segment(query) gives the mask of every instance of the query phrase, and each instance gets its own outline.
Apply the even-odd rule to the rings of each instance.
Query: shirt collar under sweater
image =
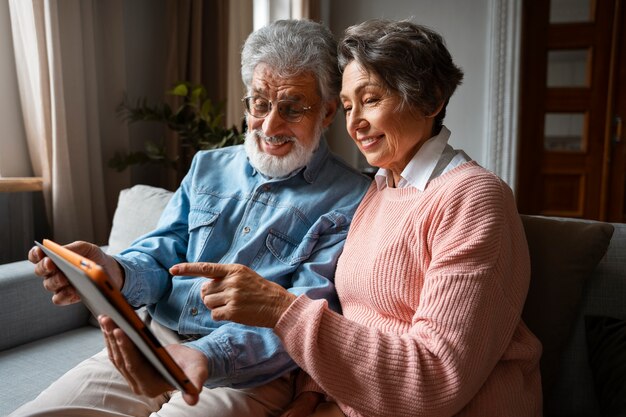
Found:
[[[401,174],[401,178],[396,187],[403,188],[411,186],[423,192],[431,180],[472,159],[464,151],[453,149],[448,143],[451,133],[444,125],[439,134],[427,140],[409,162]],[[378,190],[382,190],[388,186],[388,182],[392,180],[392,172],[386,169],[380,168],[375,175],[375,179]]]

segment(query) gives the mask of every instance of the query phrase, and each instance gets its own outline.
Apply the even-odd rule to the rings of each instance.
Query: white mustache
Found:
[[[289,142],[295,142],[297,138],[293,137],[281,136],[267,136],[260,130],[256,130],[255,134],[258,138],[263,140],[271,144],[279,145],[282,144]]]

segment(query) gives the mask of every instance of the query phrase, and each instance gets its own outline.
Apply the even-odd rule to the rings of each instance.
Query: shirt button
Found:
[[[246,234],[250,232],[251,231],[250,227],[246,226],[243,229],[243,233]]]
[[[271,188],[271,186],[267,184],[263,186],[263,190],[265,191],[269,191]]]
[[[196,307],[192,307],[194,308],[191,308],[190,312],[192,316],[196,316],[198,313],[198,309]]]

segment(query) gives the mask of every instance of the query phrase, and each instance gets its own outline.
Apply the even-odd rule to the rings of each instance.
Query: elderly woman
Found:
[[[338,49],[343,76],[341,98],[349,134],[370,164],[381,168],[357,210],[334,279],[344,315],[331,311],[324,301],[293,294],[240,265],[182,264],[174,268],[175,274],[201,274],[215,279],[205,282],[201,293],[214,318],[273,328],[292,357],[311,378],[300,386],[301,391],[313,389],[328,396],[347,416],[541,416],[542,404],[539,364],[541,345],[520,318],[531,275],[525,237],[512,192],[502,180],[447,144],[452,133],[442,124],[449,99],[462,80],[462,72],[454,63],[441,37],[430,29],[405,21],[373,20],[348,28]],[[309,407],[305,400],[299,400],[289,414]]]

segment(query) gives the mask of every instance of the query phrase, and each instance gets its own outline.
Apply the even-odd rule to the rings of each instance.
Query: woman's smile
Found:
[[[381,141],[384,139],[384,135],[380,135],[380,136],[361,138],[363,139],[357,139],[360,144],[362,149],[365,151],[374,147]]]

